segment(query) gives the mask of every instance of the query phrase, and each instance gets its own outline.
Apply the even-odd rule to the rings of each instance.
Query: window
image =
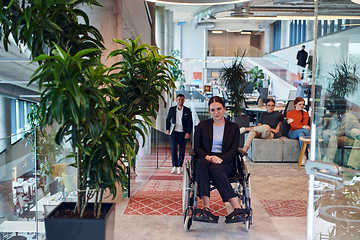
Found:
[[[11,140],[11,144],[13,144],[22,138],[22,134],[20,134],[23,130],[29,128],[28,122],[27,120],[27,116],[31,109],[31,105],[34,103],[24,101],[22,100],[15,99],[11,99],[11,136],[12,134]]]
[[[273,47],[272,51],[275,51],[280,49],[281,47],[281,21],[278,21],[273,24]]]

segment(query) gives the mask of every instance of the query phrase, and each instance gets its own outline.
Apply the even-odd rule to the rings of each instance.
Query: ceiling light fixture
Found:
[[[315,16],[304,16],[286,15],[282,15],[280,16],[263,16],[255,17],[257,16],[251,17],[217,17],[218,20],[227,20],[232,21],[241,19],[254,20],[315,20]],[[347,19],[360,19],[360,16],[340,15],[318,15],[318,20],[328,20]]]
[[[248,35],[253,33],[251,32],[243,32],[242,30],[241,34],[248,34]]]
[[[212,33],[215,34],[222,34],[224,32],[220,30],[213,30]]]
[[[180,59],[180,62],[184,63],[191,62],[189,63],[193,63],[197,60],[195,59]]]
[[[245,0],[145,0],[149,2],[162,3],[171,4],[190,5],[212,5],[229,4],[238,2],[242,2]]]
[[[210,62],[210,60],[199,60],[199,62]]]
[[[356,4],[360,4],[360,0],[351,0],[352,2]]]
[[[242,30],[241,29],[235,30],[237,29],[226,29],[226,32],[241,32]]]

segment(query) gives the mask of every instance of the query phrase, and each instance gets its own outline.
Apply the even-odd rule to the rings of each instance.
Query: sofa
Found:
[[[282,137],[268,140],[264,139],[254,138],[250,147],[248,151],[248,157],[254,162],[297,162],[300,154],[300,146],[298,140],[289,139],[287,136],[289,129],[289,125],[285,122],[283,122],[281,127]],[[247,138],[248,134],[245,134],[245,139]]]

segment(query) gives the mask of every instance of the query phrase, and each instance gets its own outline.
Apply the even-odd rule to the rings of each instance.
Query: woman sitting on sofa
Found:
[[[280,137],[281,135],[280,127],[281,123],[284,119],[282,114],[278,112],[274,112],[275,105],[275,101],[272,99],[268,99],[266,106],[267,112],[262,113],[259,118],[258,126],[252,127],[244,127],[240,128],[240,133],[243,133],[247,131],[250,131],[246,140],[244,144],[243,151],[247,152],[254,138],[269,139]]]
[[[303,110],[305,105],[305,100],[301,97],[297,97],[294,101],[294,103],[295,109],[287,113],[287,121],[290,125],[290,130],[287,136],[291,139],[298,139],[301,137],[306,136],[310,136],[310,126],[308,125],[309,119],[309,114],[305,111]],[[300,150],[302,147],[302,141],[298,141],[300,142]]]

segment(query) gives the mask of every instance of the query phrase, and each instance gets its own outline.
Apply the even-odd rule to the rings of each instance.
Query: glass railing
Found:
[[[360,233],[360,172],[340,167],[334,164],[330,164],[318,162],[308,162],[306,168],[306,172],[314,179],[309,187],[310,191],[309,196],[310,212],[308,220],[308,225],[311,229],[308,229],[309,239],[319,240],[328,239],[359,239]]]
[[[0,192],[1,196],[0,203],[0,239],[9,239],[13,236],[23,236],[24,238],[39,239],[43,239],[45,234],[44,221],[44,217],[57,205],[63,201],[76,201],[76,170],[69,165],[75,162],[73,158],[65,158],[70,151],[66,145],[62,146],[58,146],[54,140],[54,134],[46,134],[42,135],[38,129],[31,129],[15,135],[10,136],[0,139],[0,144],[4,149],[0,154]],[[11,144],[11,139],[15,137],[19,140],[15,144]],[[48,133],[52,130],[48,128]]]

